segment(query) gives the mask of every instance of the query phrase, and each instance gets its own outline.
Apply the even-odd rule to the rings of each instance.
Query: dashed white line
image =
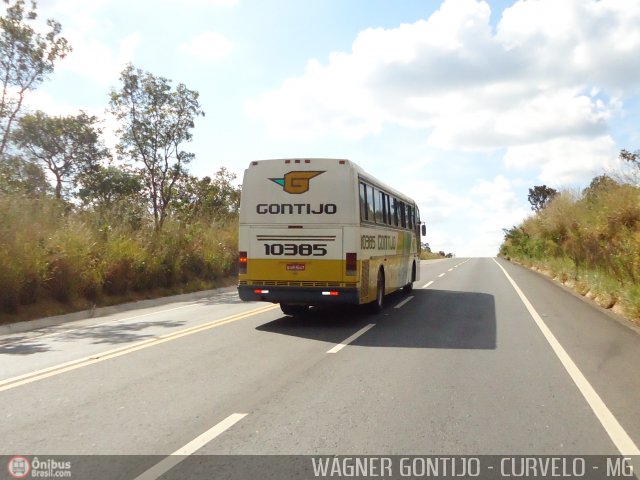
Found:
[[[410,296],[408,297],[396,305],[394,308],[397,309],[401,308],[403,306],[407,303],[414,298],[414,296]]]
[[[446,275],[446,273],[440,273],[442,274],[438,275],[438,278],[442,277]]]
[[[453,271],[453,268],[451,268],[447,270],[450,272]]]
[[[374,324],[369,324],[363,328],[342,342],[342,343],[338,344],[325,353],[336,353],[365,333],[370,329],[376,325]]]
[[[615,417],[598,394],[585,377],[537,312],[519,287],[503,267],[494,258],[493,260],[503,272],[515,290],[544,336],[587,402],[617,448],[623,456],[640,455],[640,450]]]
[[[177,450],[154,466],[137,477],[135,480],[155,480],[171,469],[208,443],[248,415],[244,413],[234,413],[184,446]]]
[[[433,281],[431,281],[421,287],[422,289],[426,289],[427,288],[435,282]]]

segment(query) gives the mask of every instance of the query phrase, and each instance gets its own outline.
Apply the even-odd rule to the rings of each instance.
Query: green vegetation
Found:
[[[187,223],[172,219],[167,221],[161,234],[157,234],[151,221],[140,227],[133,227],[125,221],[111,224],[99,223],[100,217],[89,211],[68,212],[66,205],[49,197],[34,199],[15,194],[0,196],[0,312],[16,313],[21,306],[49,300],[65,303],[86,300],[97,303],[108,303],[108,297],[170,289],[186,285],[191,290],[210,287],[232,272],[236,262],[237,224],[233,217],[208,220],[205,216]]]
[[[422,243],[422,249],[420,253],[420,258],[423,260],[430,260],[434,259],[451,258],[455,255],[451,253],[446,253],[443,251],[436,252],[432,252],[431,247],[430,249],[429,243]]]
[[[589,296],[606,308],[617,308],[634,321],[640,321],[640,189],[635,181],[628,179],[615,179],[604,174],[593,179],[590,185],[581,192],[562,191],[551,195],[547,202],[539,203],[540,197],[533,195],[532,208],[536,213],[521,224],[505,230],[505,239],[500,248],[500,255],[545,272],[574,288],[580,294]],[[637,168],[638,151],[634,154],[624,151],[620,158],[628,161],[633,168]],[[531,189],[530,194],[540,190]]]
[[[0,18],[0,76],[4,79],[0,112],[0,322],[67,311],[94,305],[177,292],[199,290],[218,285],[235,270],[237,251],[237,219],[240,192],[234,177],[223,166],[211,177],[199,178],[188,173],[187,164],[195,157],[182,147],[191,140],[196,117],[204,115],[198,102],[198,93],[181,84],[172,89],[171,81],[126,65],[120,77],[121,85],[108,94],[110,110],[120,125],[116,164],[101,138],[100,120],[81,111],[76,115],[52,117],[43,112],[24,112],[24,97],[53,72],[55,64],[72,49],[61,35],[61,25],[53,20],[38,25],[35,1],[27,8],[24,0],[6,0],[6,14]]]

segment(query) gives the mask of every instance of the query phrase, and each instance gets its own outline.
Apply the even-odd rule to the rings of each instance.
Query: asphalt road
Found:
[[[499,259],[452,259],[422,263],[420,280],[410,294],[398,292],[387,297],[384,312],[373,317],[357,309],[316,311],[305,318],[287,317],[270,304],[240,302],[233,289],[222,290],[206,299],[133,311],[0,338],[0,455],[144,455],[127,464],[127,457],[99,457],[104,478],[134,478],[145,472],[148,478],[191,478],[208,471],[206,465],[177,461],[212,455],[640,455],[640,333],[604,310],[537,274]],[[252,466],[267,479],[266,465]]]

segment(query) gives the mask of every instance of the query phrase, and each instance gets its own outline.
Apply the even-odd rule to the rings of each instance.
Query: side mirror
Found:
[[[422,236],[426,236],[426,225],[423,223],[421,226],[421,232]]]

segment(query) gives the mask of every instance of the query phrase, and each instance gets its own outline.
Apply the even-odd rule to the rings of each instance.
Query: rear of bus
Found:
[[[238,294],[242,300],[280,303],[285,313],[313,305],[344,303],[358,305],[356,246],[359,221],[357,171],[349,161],[337,159],[284,159],[253,161],[244,173],[240,211]]]

